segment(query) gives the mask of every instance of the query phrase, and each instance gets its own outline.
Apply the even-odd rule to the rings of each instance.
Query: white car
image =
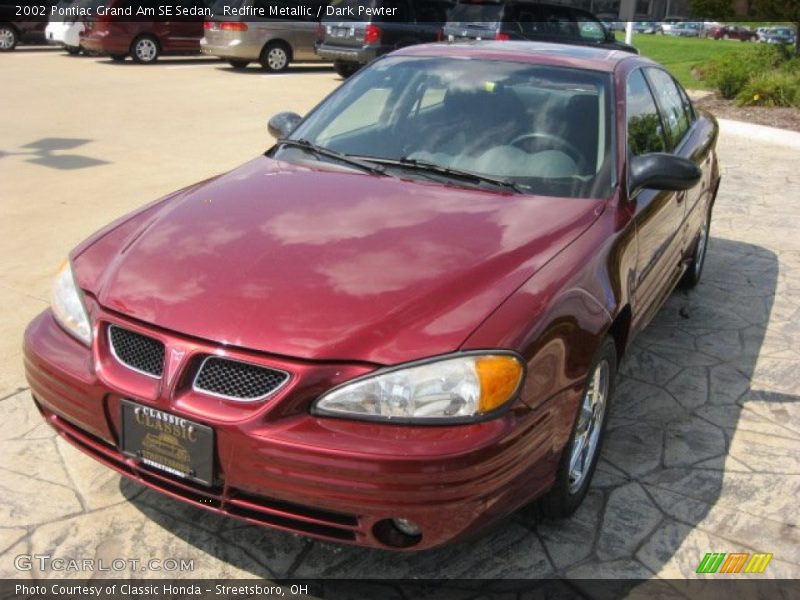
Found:
[[[83,21],[75,21],[71,22],[65,21],[50,21],[45,30],[45,36],[48,43],[63,46],[69,54],[77,54],[81,52],[80,41],[80,34],[85,28]]]

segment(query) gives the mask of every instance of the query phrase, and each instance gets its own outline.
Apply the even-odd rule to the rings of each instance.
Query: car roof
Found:
[[[643,63],[656,64],[647,59],[629,52],[607,48],[543,42],[519,41],[464,41],[466,42],[425,44],[410,46],[393,52],[391,56],[423,56],[457,58],[465,58],[514,61],[608,72],[613,72],[618,64],[625,60],[636,60]]]

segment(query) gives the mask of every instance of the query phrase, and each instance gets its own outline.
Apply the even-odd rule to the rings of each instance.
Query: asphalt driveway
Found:
[[[18,571],[14,558],[22,554],[47,554],[67,558],[193,558],[195,569],[168,573],[169,577],[473,577],[490,578],[591,577],[691,578],[706,552],[762,552],[774,554],[762,577],[800,577],[800,518],[796,507],[800,492],[800,241],[796,231],[800,218],[800,135],[723,122],[719,149],[724,175],[712,225],[712,238],[702,283],[693,293],[676,292],[623,362],[606,445],[588,499],[573,519],[546,523],[521,513],[474,541],[433,551],[402,555],[333,545],[247,525],[189,507],[127,481],[65,444],[40,420],[26,390],[20,348],[24,325],[47,305],[51,277],[70,248],[101,225],[169,191],[236,166],[270,146],[265,120],[278,110],[306,111],[340,82],[334,73],[315,67],[299,66],[278,77],[253,69],[238,74],[224,64],[202,59],[167,59],[152,66],[118,65],[102,59],[69,57],[53,51],[23,50],[0,56],[4,96],[0,120],[0,254],[0,412],[0,577],[89,576],[41,569]],[[102,576],[165,575],[128,567]]]

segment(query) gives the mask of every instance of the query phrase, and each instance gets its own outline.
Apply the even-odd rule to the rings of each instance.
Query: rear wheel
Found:
[[[543,516],[551,518],[564,518],[572,514],[582,502],[588,490],[599,456],[614,388],[614,384],[617,367],[617,355],[616,346],[612,338],[606,337],[594,357],[579,405],[571,436],[563,451],[553,487],[539,501],[539,507]]]
[[[247,67],[250,63],[250,61],[244,60],[232,59],[228,61],[229,65],[235,69],[243,69]]]
[[[357,63],[342,61],[334,61],[334,69],[336,73],[344,79],[348,78],[358,71],[361,66]]]
[[[109,57],[115,62],[124,62],[126,58],[126,55],[122,54],[113,54]]]
[[[16,30],[11,25],[0,25],[0,52],[6,52],[14,50],[18,42],[18,35]]]
[[[289,48],[284,44],[279,42],[272,42],[263,48],[260,58],[260,63],[263,68],[271,72],[280,72],[287,69],[291,60]]]
[[[694,253],[691,262],[688,267],[680,282],[681,287],[688,289],[694,288],[699,282],[701,277],[707,251],[708,245],[711,215],[711,207],[709,207],[704,218],[697,240]]]
[[[153,36],[145,35],[138,38],[134,41],[131,47],[131,54],[134,61],[141,64],[146,64],[155,62],[158,58],[160,52],[157,40]]]

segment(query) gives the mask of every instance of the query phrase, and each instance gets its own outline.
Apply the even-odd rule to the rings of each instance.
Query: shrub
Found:
[[[737,105],[758,106],[768,106],[772,107],[781,106],[800,106],[800,73],[790,73],[778,71],[774,71],[753,76],[745,85],[736,96]]]
[[[773,45],[759,45],[757,46],[747,46],[723,55],[709,62],[702,71],[703,77],[726,99],[734,98],[742,92],[750,79],[760,73],[771,71],[787,58],[785,52]]]

